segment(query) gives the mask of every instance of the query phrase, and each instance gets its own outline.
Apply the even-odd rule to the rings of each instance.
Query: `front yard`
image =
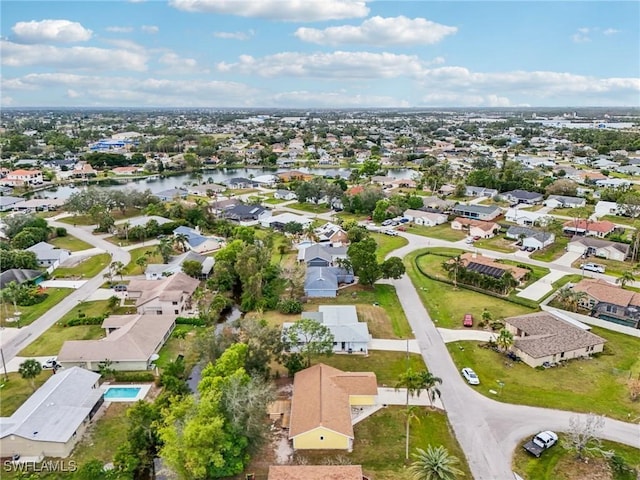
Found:
[[[317,214],[321,214],[326,213],[332,210],[325,204],[318,205],[310,203],[304,203],[296,202],[291,204],[287,205],[287,207],[293,209],[305,212]]]
[[[548,262],[551,262],[559,258],[565,254],[569,238],[563,235],[558,235],[560,236],[556,236],[555,242],[549,246],[543,249],[533,252],[530,256],[531,259]]]
[[[93,248],[93,246],[71,235],[65,235],[67,236],[57,237],[47,242],[57,247],[62,249],[66,249],[72,251],[78,251]]]
[[[374,238],[378,246],[376,253],[378,262],[383,262],[388,254],[408,244],[408,240],[401,236],[394,236],[383,234],[378,233],[374,233],[370,236]]]
[[[42,302],[38,304],[30,306],[18,306],[18,311],[21,313],[20,318],[20,326],[28,325],[38,318],[71,293],[72,289],[62,288],[47,288],[45,291],[47,298]],[[7,322],[7,318],[14,317],[14,306],[9,302],[3,302],[0,312],[0,326],[6,327],[17,326],[15,322]]]
[[[605,352],[591,359],[578,359],[567,362],[561,366],[542,370],[534,369],[523,363],[510,361],[505,356],[487,348],[481,348],[479,343],[469,341],[448,343],[447,347],[455,363],[459,368],[470,367],[474,369],[480,378],[481,384],[474,388],[482,394],[504,402],[560,409],[570,411],[597,413],[621,420],[627,421],[640,415],[640,403],[631,401],[626,383],[629,378],[640,376],[640,358],[638,354],[638,338],[594,327],[592,332],[606,339]],[[499,392],[498,381],[502,381],[505,386]],[[490,390],[498,391],[498,396],[491,394]]]
[[[123,271],[123,275],[135,275],[144,274],[145,268],[138,265],[136,261],[143,256],[147,258],[147,264],[156,264],[163,263],[161,255],[158,254],[156,246],[148,246],[134,249],[129,251],[131,256],[131,260],[125,267]]]
[[[111,256],[107,253],[103,253],[85,258],[73,267],[58,267],[52,274],[52,278],[61,279],[72,277],[92,278],[108,266],[111,259]]]
[[[8,380],[4,381],[4,376],[0,377],[0,385],[3,385],[0,389],[0,417],[6,417],[11,415],[32,395],[33,391],[29,381],[22,378],[19,373],[15,372],[7,374]],[[35,379],[35,387],[38,388],[48,379],[51,374],[51,370],[43,370]]]
[[[467,237],[467,233],[464,231],[452,229],[449,223],[444,224],[432,227],[421,226],[410,223],[411,224],[405,224],[408,233],[416,234],[427,237],[440,239],[442,240],[454,242],[462,240]]]
[[[105,337],[105,332],[100,325],[82,325],[67,327],[57,325],[53,325],[33,342],[23,349],[18,355],[27,357],[44,356],[56,356],[59,352],[64,342],[68,340],[93,340]]]
[[[579,269],[581,264],[593,262],[602,265],[606,266],[605,274],[617,277],[621,276],[624,272],[629,270],[634,271],[636,266],[633,263],[607,259],[596,257],[590,257],[586,259],[579,258],[573,262],[572,267]],[[585,271],[583,276],[587,277],[592,276],[592,272]]]
[[[516,251],[518,247],[514,245],[516,242],[514,240],[508,239],[501,235],[497,235],[492,238],[486,239],[481,239],[474,242],[473,246],[479,248],[485,249],[492,250],[505,253],[511,253]]]

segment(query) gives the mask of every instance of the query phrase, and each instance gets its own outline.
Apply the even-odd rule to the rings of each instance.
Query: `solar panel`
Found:
[[[469,270],[485,275],[491,276],[495,278],[500,278],[505,274],[505,270],[500,268],[486,265],[474,262],[469,262],[466,267],[468,271]]]

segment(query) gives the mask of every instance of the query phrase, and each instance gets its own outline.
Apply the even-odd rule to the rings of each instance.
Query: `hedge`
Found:
[[[101,325],[106,317],[104,316],[98,316],[96,317],[80,317],[69,320],[62,325],[69,327],[84,325]]]
[[[121,382],[154,382],[155,378],[152,372],[142,371],[126,372],[128,371],[115,371],[113,374],[114,381]]]
[[[541,309],[540,308],[538,303],[527,299],[516,297],[504,296],[494,292],[470,285],[457,282],[457,287],[473,291],[500,299],[509,302],[537,310]],[[423,270],[418,263],[418,260],[425,255],[434,255],[449,258],[454,258],[450,256],[434,252],[427,251],[416,256],[414,260],[415,266],[420,273],[426,277],[432,280],[448,284],[453,286],[453,281],[433,275],[424,271]]]
[[[206,321],[198,317],[177,317],[175,321],[176,325],[187,325],[200,326],[204,326],[207,324]]]

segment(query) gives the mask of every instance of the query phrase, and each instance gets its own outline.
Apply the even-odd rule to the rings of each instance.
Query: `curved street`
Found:
[[[450,356],[441,335],[430,317],[409,277],[406,273],[401,279],[389,281],[395,287],[406,316],[413,330],[425,363],[433,374],[444,379],[440,389],[442,393],[442,401],[455,434],[466,456],[475,480],[493,480],[514,478],[511,468],[512,455],[519,442],[524,438],[546,429],[561,431],[567,431],[571,417],[577,415],[583,418],[587,415],[557,410],[502,403],[483,396],[466,384]],[[604,427],[600,437],[610,440],[640,448],[640,425],[607,419]],[[413,250],[430,246],[459,246],[454,243],[402,233],[410,244],[392,252],[390,256],[404,257]],[[530,261],[529,263],[550,267],[547,263]],[[575,269],[564,267],[570,273],[576,273]],[[496,256],[496,252],[487,251],[492,256]]]

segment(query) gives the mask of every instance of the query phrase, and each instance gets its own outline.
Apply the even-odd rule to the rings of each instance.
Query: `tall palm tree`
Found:
[[[441,445],[437,447],[429,445],[425,451],[418,447],[413,455],[414,461],[408,470],[414,480],[453,480],[460,476],[464,476],[464,473],[454,465],[460,463],[457,457],[450,455],[447,449]]]
[[[40,374],[42,370],[42,366],[38,360],[34,359],[27,359],[19,365],[19,373],[23,379],[28,380],[34,392],[36,390],[35,385],[35,378]]]
[[[160,242],[156,248],[156,252],[162,257],[163,263],[167,263],[170,261],[173,250],[173,239],[170,237],[165,237],[160,240]]]
[[[497,338],[496,339],[496,343],[498,347],[502,348],[505,353],[512,346],[514,342],[514,338],[512,333],[506,328],[501,329]]]
[[[125,239],[128,241],[129,230],[131,226],[130,222],[126,221],[121,226],[123,232],[125,236]]]
[[[145,268],[148,262],[148,260],[147,256],[144,256],[144,255],[136,259],[135,264],[141,267],[141,273],[144,272],[144,268]]]
[[[451,278],[454,284],[454,288],[457,288],[457,281],[459,272],[465,267],[464,263],[460,255],[458,255],[452,259],[443,263],[443,267],[448,273],[449,278]]]
[[[616,283],[620,285],[623,289],[627,284],[634,282],[636,280],[634,275],[632,271],[630,270],[625,270],[622,275],[616,279]]]
[[[188,248],[188,242],[189,238],[186,234],[182,233],[179,233],[174,235],[174,239],[177,245],[179,245],[182,251],[186,252]]]

